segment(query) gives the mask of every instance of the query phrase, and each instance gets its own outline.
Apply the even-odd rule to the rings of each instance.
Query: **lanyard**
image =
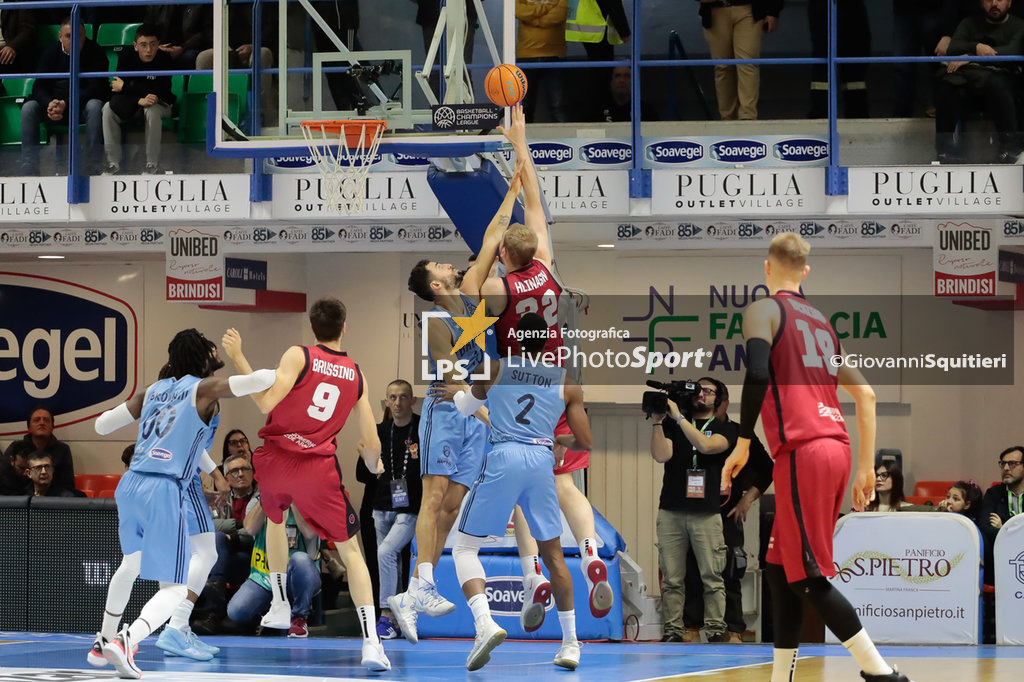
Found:
[[[403,442],[404,450],[403,467],[400,477],[395,470],[395,457],[394,453],[395,435],[395,426],[394,421],[392,421],[390,433],[390,441],[389,445],[391,464],[391,480],[405,479],[406,475],[410,452],[408,436]],[[411,428],[412,421],[404,428]]]
[[[695,419],[692,423],[699,431],[703,434],[710,423],[715,419],[714,415],[705,421],[704,425],[699,428]],[[692,445],[692,459],[693,463],[691,467],[696,468],[697,464],[697,449],[695,445]]]
[[[1009,516],[1012,517],[1022,513],[1023,509],[1022,508],[1022,500],[1024,500],[1024,493],[1016,495],[1007,488]]]

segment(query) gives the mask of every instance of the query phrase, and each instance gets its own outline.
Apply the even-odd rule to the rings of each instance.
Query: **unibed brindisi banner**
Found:
[[[1003,166],[979,166],[867,167],[851,167],[848,172],[848,211],[852,213],[886,213],[947,215],[954,214],[1017,213],[1024,211],[1024,194],[1022,190],[1022,167],[1018,165]]]
[[[44,222],[69,220],[69,205],[67,201],[67,179],[60,177],[27,177],[23,178],[0,178],[0,223]]]
[[[1005,523],[996,537],[993,557],[995,588],[998,596],[996,600],[996,644],[1024,645],[1024,620],[1021,616],[1024,611],[1024,515],[1018,514]]]
[[[769,216],[824,213],[826,208],[825,173],[822,168],[724,169],[718,170],[696,169],[664,170],[652,170],[651,206],[653,215]]]
[[[935,296],[995,296],[998,264],[998,239],[1000,232],[991,226],[976,224],[971,221],[949,221],[936,225],[933,252]]]
[[[135,176],[95,176],[90,179],[90,203],[82,205],[87,220],[171,221],[220,220],[245,219],[250,217],[250,176],[243,174],[225,174],[221,175],[157,175]]]
[[[950,513],[900,512],[849,514],[839,520],[834,533],[833,552],[837,575],[829,580],[850,601],[873,640],[880,643],[909,644],[978,644],[980,537],[976,526],[966,516]],[[826,642],[837,642],[835,635],[826,629]]]
[[[173,228],[168,231],[166,242],[166,300],[177,302],[215,302],[223,300],[225,271],[225,261],[221,235],[216,230]]]

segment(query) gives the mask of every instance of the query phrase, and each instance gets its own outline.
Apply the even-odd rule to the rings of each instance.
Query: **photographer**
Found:
[[[663,641],[674,642],[686,641],[683,618],[687,549],[693,547],[704,588],[704,627],[708,642],[725,642],[725,590],[722,576],[727,553],[720,510],[721,467],[735,445],[737,434],[735,426],[714,417],[724,394],[724,384],[706,376],[694,384],[672,384],[664,408],[660,405],[649,406],[652,420],[651,454],[655,461],[666,464],[657,519],[659,561],[663,576],[662,593]],[[683,404],[685,414],[681,413],[679,403]]]

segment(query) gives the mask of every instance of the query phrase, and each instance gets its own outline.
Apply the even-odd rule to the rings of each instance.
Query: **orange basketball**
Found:
[[[523,100],[527,91],[527,80],[521,69],[514,65],[508,64],[502,64],[492,68],[488,73],[485,80],[485,91],[489,99],[495,104],[502,107],[514,106]]]

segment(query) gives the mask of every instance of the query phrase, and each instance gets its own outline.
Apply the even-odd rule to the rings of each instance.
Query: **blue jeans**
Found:
[[[387,608],[387,599],[400,591],[399,563],[401,552],[411,541],[415,534],[417,516],[413,514],[374,510],[373,517],[377,540],[377,547],[380,589],[379,602],[381,610]]]
[[[22,175],[39,175],[39,158],[40,124],[50,120],[46,115],[46,108],[34,99],[27,99],[23,105],[21,111]],[[91,162],[97,159],[102,145],[102,114],[103,102],[97,98],[86,101],[84,109],[84,121],[86,125],[87,146],[86,160]],[[65,110],[65,118],[55,124],[68,125],[69,118]]]
[[[304,552],[299,551],[291,555],[287,569],[286,587],[292,610],[292,616],[307,618],[312,599],[321,587],[320,572],[312,558]],[[230,619],[239,623],[247,623],[251,622],[266,612],[271,602],[271,591],[251,579],[247,579],[228,603],[227,614]]]

